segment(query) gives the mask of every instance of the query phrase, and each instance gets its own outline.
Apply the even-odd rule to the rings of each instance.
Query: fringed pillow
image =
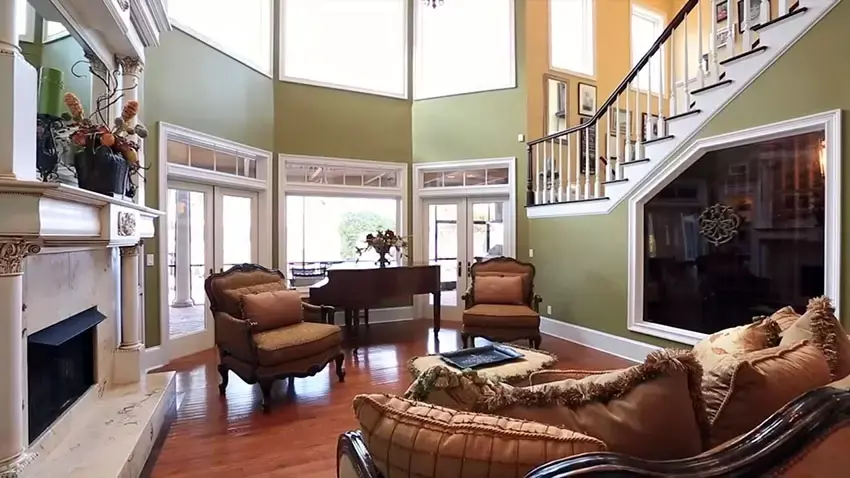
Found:
[[[789,345],[804,340],[809,340],[818,347],[826,358],[833,380],[838,380],[850,375],[850,339],[839,321],[835,316],[830,299],[823,296],[809,300],[806,312],[782,333],[781,345]]]
[[[657,460],[684,458],[700,454],[709,435],[700,385],[702,373],[701,366],[690,352],[681,350],[664,350],[649,354],[644,363],[623,370],[604,372],[582,372],[576,375],[581,377],[524,388],[507,388],[482,403],[478,411],[509,417],[540,422],[579,432],[603,440],[611,451],[625,453],[639,458]]]
[[[470,411],[475,409],[477,404],[489,397],[494,396],[503,385],[494,382],[475,371],[471,370],[460,371],[440,365],[436,365],[429,368],[416,378],[404,394],[404,398],[463,411]]]
[[[753,319],[753,323],[747,325],[726,329],[713,334],[697,343],[693,348],[693,353],[704,369],[710,369],[718,366],[720,362],[734,356],[778,346],[780,339],[780,327],[773,319],[761,316]]]

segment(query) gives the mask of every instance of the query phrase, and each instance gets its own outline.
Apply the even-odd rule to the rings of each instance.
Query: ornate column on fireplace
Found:
[[[0,238],[0,361],[3,365],[0,369],[0,435],[0,478],[16,478],[32,458],[26,453],[27,443],[24,432],[24,346],[25,336],[23,324],[23,261],[26,256],[40,252],[40,245],[21,239]]]

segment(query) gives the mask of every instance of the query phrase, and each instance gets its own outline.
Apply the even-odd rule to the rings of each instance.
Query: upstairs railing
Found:
[[[787,0],[688,0],[649,49],[592,117],[582,118],[582,123],[527,143],[528,161],[527,206],[540,205],[605,198],[605,185],[623,179],[623,169],[630,164],[646,161],[644,145],[667,137],[667,119],[686,114],[693,108],[692,93],[724,80],[725,73],[721,61],[751,50],[758,37],[754,27],[785,14],[794,9]],[[558,107],[568,119],[570,115],[565,104]],[[775,3],[775,10],[771,13],[771,3]]]

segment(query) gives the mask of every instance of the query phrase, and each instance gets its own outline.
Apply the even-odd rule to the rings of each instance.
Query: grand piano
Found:
[[[440,329],[440,266],[426,265],[389,266],[384,268],[348,268],[328,269],[326,278],[310,287],[309,292],[309,303],[344,309],[346,326],[349,330],[359,322],[359,311],[365,311],[364,320],[368,326],[368,310],[377,308],[388,299],[409,297],[420,294],[433,294],[433,327],[436,334]]]

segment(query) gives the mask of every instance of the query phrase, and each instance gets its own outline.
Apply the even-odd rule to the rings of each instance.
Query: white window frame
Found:
[[[273,221],[272,204],[273,190],[272,153],[267,151],[217,137],[165,122],[159,122],[158,127],[158,203],[160,208],[166,209],[169,179],[241,190],[257,192],[258,196],[257,207],[259,212],[257,249],[258,253],[258,262],[264,266],[272,268],[272,225]],[[168,163],[168,144],[170,140],[193,146],[197,146],[241,157],[255,158],[256,162],[257,178],[244,177],[180,164]],[[163,233],[165,218],[162,218],[156,237],[159,283],[159,308],[161,325],[169,317],[168,290],[168,263],[167,259],[168,243],[168,234]],[[146,350],[152,356],[146,359],[147,364],[167,363],[170,358],[170,334],[169,327],[161,326],[160,335],[160,345]]]
[[[42,43],[45,44],[65,38],[70,36],[70,32],[67,27],[63,26],[65,29],[65,31],[61,33],[52,35],[48,35],[47,30],[48,20],[44,19],[42,25]],[[60,22],[55,22],[61,24]]]
[[[431,8],[420,1],[416,2],[414,8],[414,34],[413,53],[414,57],[413,68],[413,99],[418,100],[452,96],[489,91],[496,91],[517,88],[516,43],[516,0],[508,0],[510,4],[509,33],[511,39],[509,52],[511,68],[510,72],[511,80],[504,86],[488,89],[460,90],[449,93],[433,94],[421,94],[422,86],[421,73],[424,69],[422,56],[417,52],[421,51],[420,47],[424,42],[422,37],[425,26],[421,13],[423,9]]]
[[[329,82],[319,81],[290,76],[286,75],[284,66],[285,36],[282,30],[286,8],[287,0],[279,0],[279,23],[281,26],[281,31],[279,35],[278,50],[279,63],[278,78],[281,81],[355,92],[401,99],[408,99],[410,90],[409,83],[410,76],[408,72],[410,61],[410,48],[409,21],[404,21],[403,32],[403,43],[405,52],[402,64],[405,81],[401,93],[395,92],[389,92],[351,86]],[[405,0],[393,0],[396,1],[402,1],[404,6],[404,17],[409,19],[410,11],[410,3]]]
[[[269,61],[267,66],[257,64],[241,53],[224,46],[219,42],[200,32],[180,21],[180,19],[169,16],[172,25],[178,29],[211,47],[217,50],[223,54],[243,64],[270,78],[273,78],[274,60],[274,12],[275,0],[263,0],[269,2],[269,17],[267,20],[270,33]]]
[[[591,69],[591,73],[571,70],[567,68],[559,67],[554,64],[552,42],[552,30],[555,28],[551,5],[553,0],[548,0],[549,14],[547,46],[549,50],[549,69],[556,72],[564,73],[584,79],[595,80],[598,64],[596,43],[597,25],[596,0],[580,0],[585,10],[590,9],[591,24],[589,33],[586,30],[584,41],[589,42],[589,54]]]
[[[708,152],[790,136],[823,130],[826,149],[825,210],[824,293],[832,299],[837,314],[839,309],[841,278],[841,174],[842,142],[841,110],[834,110],[707,138],[700,139],[665,164],[634,192],[628,203],[628,275],[627,328],[632,331],[684,344],[692,345],[705,338],[707,334],[646,321],[643,315],[645,278],[644,273],[645,250],[644,205],[688,168]]]
[[[19,41],[30,43],[35,43],[35,27],[36,13],[34,8],[27,2],[20,2],[25,6],[26,26],[24,31],[19,33]],[[14,21],[17,22],[17,17]]]
[[[285,154],[281,153],[278,157],[278,196],[277,200],[278,210],[278,269],[285,270],[287,262],[286,195],[293,195],[333,197],[390,198],[398,200],[396,223],[397,233],[402,236],[407,236],[408,200],[408,163],[402,163]],[[327,184],[286,182],[286,164],[295,164],[307,166],[324,166],[338,168],[366,169],[385,172],[393,172],[397,174],[398,182],[396,187],[379,187]],[[304,292],[308,288],[299,288]],[[403,257],[401,263],[405,262]]]
[[[630,10],[630,36],[629,40],[630,44],[630,70],[633,69],[636,63],[641,58],[635,58],[633,48],[631,48],[631,32],[632,22],[635,16],[643,17],[656,23],[658,27],[658,36],[664,31],[666,24],[666,19],[664,15],[657,11],[632,2]],[[665,45],[658,51],[659,58],[661,79],[659,82],[662,96],[667,94],[667,83],[665,79],[667,72],[665,67],[667,62],[665,60],[666,56]],[[649,79],[649,85],[640,85],[637,77],[630,89],[642,92],[653,91],[653,95],[660,93],[650,88],[656,79],[654,74],[656,70],[652,70]]]

